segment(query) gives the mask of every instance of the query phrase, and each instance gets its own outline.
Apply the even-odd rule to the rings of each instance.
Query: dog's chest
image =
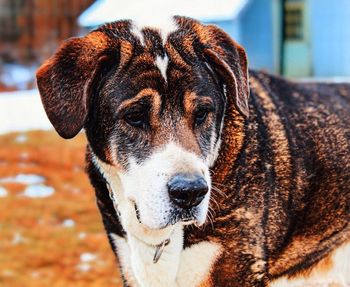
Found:
[[[163,286],[174,287],[199,286],[205,282],[209,278],[211,267],[220,253],[220,245],[206,241],[192,246],[183,250],[183,231],[179,230],[173,234],[169,244],[164,250],[158,262],[153,264],[155,248],[146,244],[135,238],[129,235],[128,240],[111,233],[111,235],[117,248],[118,258],[122,268],[123,275],[129,285],[133,287],[157,287]]]

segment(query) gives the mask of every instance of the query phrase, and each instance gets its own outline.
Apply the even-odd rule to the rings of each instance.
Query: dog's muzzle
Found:
[[[177,174],[167,184],[169,196],[171,200],[177,207],[188,210],[200,204],[204,198],[208,191],[208,186],[205,179],[201,176],[197,174]]]

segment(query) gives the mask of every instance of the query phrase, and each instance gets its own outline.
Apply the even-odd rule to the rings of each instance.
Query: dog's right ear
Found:
[[[88,112],[88,107],[92,84],[98,72],[102,62],[106,60],[106,52],[112,48],[110,40],[103,32],[95,31],[82,38],[72,38],[64,42],[57,52],[41,66],[37,72],[37,83],[43,104],[47,115],[50,121],[58,133],[64,138],[72,138],[83,128]]]

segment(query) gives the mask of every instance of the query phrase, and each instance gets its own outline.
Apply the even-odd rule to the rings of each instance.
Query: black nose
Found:
[[[208,191],[208,187],[206,182],[204,178],[198,175],[177,174],[167,183],[170,198],[176,205],[182,208],[188,208],[196,206],[202,201]]]

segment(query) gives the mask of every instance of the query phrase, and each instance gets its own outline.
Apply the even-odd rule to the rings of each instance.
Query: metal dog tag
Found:
[[[166,246],[170,243],[170,239],[168,239],[164,241],[160,244],[156,246],[155,254],[154,255],[153,262],[154,264],[157,263],[161,256],[164,250],[165,246]]]

